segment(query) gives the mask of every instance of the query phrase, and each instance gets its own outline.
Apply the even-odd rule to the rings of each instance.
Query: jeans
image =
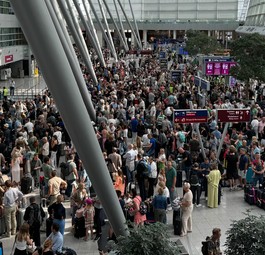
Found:
[[[194,205],[196,203],[197,205],[200,204],[201,187],[201,185],[199,184],[195,184],[197,185],[191,185],[191,188],[190,188],[192,192],[193,196],[193,201],[192,201]]]
[[[58,220],[60,219],[53,219],[53,223],[57,223],[59,226],[59,230],[62,235],[64,235],[65,225],[65,220],[64,219]]]
[[[173,191],[172,191],[171,187],[168,187],[170,195],[170,203],[177,198],[177,193],[176,186]]]
[[[264,180],[263,174],[258,175],[256,174],[255,173],[253,180],[254,186],[258,185],[257,184],[257,182],[259,182],[259,186],[261,186],[263,183],[263,178]]]
[[[184,170],[186,175],[186,180],[189,181],[190,179],[190,171],[191,167],[189,166],[184,166]]]
[[[142,199],[142,201],[145,201],[147,197],[146,194],[145,182],[145,178],[142,176],[141,176],[137,178],[138,185],[139,187],[140,195]]]
[[[155,209],[154,212],[154,218],[156,222],[160,222],[166,224],[167,222],[166,210],[164,209]]]
[[[65,193],[66,196],[70,197],[72,192],[72,185],[75,180],[67,180],[67,187]]]

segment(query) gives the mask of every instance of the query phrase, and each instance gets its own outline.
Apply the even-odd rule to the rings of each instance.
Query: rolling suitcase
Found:
[[[256,205],[261,208],[263,208],[263,196],[264,190],[260,189],[259,188],[256,192]]]
[[[6,228],[5,219],[3,215],[1,218],[0,216],[0,236],[6,233]]]
[[[256,200],[257,188],[249,186],[246,189],[246,198],[245,198],[247,203],[250,205],[254,205],[256,204]]]
[[[23,177],[21,180],[21,191],[23,194],[27,194],[31,192],[32,190],[32,177]]]
[[[85,236],[86,234],[85,222],[85,218],[83,217],[79,218],[75,218],[75,230],[74,237],[79,238],[81,238]]]
[[[182,224],[182,220],[181,209],[179,208],[178,210],[174,210],[173,213],[173,223],[174,231],[174,235],[181,235]]]
[[[176,183],[176,187],[182,187],[182,172],[180,169],[179,171],[175,171],[177,172]]]
[[[24,218],[25,210],[27,209],[23,208],[19,208],[17,211],[16,217],[17,219],[17,230],[19,230],[19,229],[24,222]]]

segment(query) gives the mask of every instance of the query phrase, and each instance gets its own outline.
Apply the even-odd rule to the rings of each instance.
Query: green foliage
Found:
[[[255,34],[245,35],[231,43],[231,56],[233,56],[239,65],[235,67],[230,70],[231,74],[238,79],[247,83],[249,82],[249,79],[255,79],[259,81],[265,81],[265,42],[264,37],[256,33]]]
[[[210,37],[206,34],[203,32],[188,30],[187,33],[187,40],[185,50],[188,51],[189,55],[194,56],[198,54],[203,54],[207,55],[214,52],[220,47],[218,43],[216,38],[212,37]]]
[[[265,216],[262,215],[258,216],[250,215],[249,211],[246,213],[247,217],[238,221],[234,221],[231,225],[231,228],[227,232],[227,237],[225,245],[226,247],[225,254],[230,255],[247,255],[251,254],[260,255],[265,255]]]
[[[159,223],[151,224],[145,226],[134,228],[136,227],[130,229],[130,235],[127,237],[122,237],[124,236],[118,238],[118,243],[112,248],[122,255],[159,255],[163,254],[172,255],[176,255],[180,254],[180,250],[175,243],[170,241],[167,232],[167,228],[165,224]]]

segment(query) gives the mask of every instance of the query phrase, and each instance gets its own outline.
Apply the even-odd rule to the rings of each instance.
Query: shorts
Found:
[[[238,173],[239,173],[239,177],[243,178],[241,179],[246,179],[246,175],[247,171],[244,172],[244,170],[239,170]]]

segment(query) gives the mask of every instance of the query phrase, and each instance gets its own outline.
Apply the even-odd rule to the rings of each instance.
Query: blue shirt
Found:
[[[16,202],[22,200],[23,196],[23,193],[16,188],[10,188],[5,192],[4,197],[3,203],[5,207],[12,207],[16,205]]]
[[[162,209],[166,210],[167,208],[167,200],[166,196],[160,195],[156,195],[153,200],[152,202],[154,209]]]
[[[62,251],[63,243],[63,238],[62,234],[58,231],[57,233],[53,233],[53,232],[50,234],[46,240],[51,239],[52,241],[52,248],[53,252],[58,252],[56,251],[60,252]]]

